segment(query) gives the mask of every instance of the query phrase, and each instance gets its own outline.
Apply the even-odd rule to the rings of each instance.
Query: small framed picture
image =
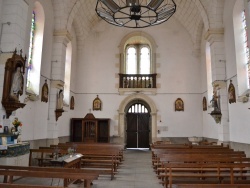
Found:
[[[175,111],[184,111],[184,103],[182,99],[181,98],[177,98],[175,102]]]
[[[45,82],[42,88],[42,92],[41,101],[47,103],[48,101],[49,90],[48,87],[47,80],[45,80]]]
[[[207,102],[206,97],[203,97],[203,111],[207,111]]]
[[[101,111],[102,103],[97,94],[97,97],[94,99],[93,104],[93,110],[99,111],[97,110]]]
[[[74,110],[75,101],[74,100],[74,96],[71,96],[70,105],[70,109],[73,110]]]

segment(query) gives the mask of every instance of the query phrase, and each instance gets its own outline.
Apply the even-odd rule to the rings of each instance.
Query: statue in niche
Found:
[[[23,76],[21,72],[21,67],[17,67],[15,72],[13,76],[11,87],[10,94],[10,96],[16,100],[17,102],[19,99],[19,95],[22,95],[23,93],[23,87],[24,81]]]
[[[49,91],[47,81],[46,79],[45,82],[42,88],[42,93],[41,100],[42,102],[46,102],[47,104],[48,100]]]
[[[217,91],[214,90],[213,93],[213,97],[211,101],[209,102],[212,103],[212,107],[214,107],[214,111],[220,111],[219,94],[218,96]]]
[[[210,115],[213,117],[216,123],[221,123],[221,117],[222,117],[220,105],[220,99],[219,90],[216,90],[216,88],[214,88],[213,95],[213,97],[211,101],[209,102],[212,103],[212,107],[215,109],[212,111],[211,111]]]
[[[232,80],[230,80],[230,82],[228,90],[228,95],[229,103],[231,104],[232,103],[236,103],[236,99],[235,88],[233,84],[232,85]]]
[[[64,98],[63,94],[63,90],[61,88],[57,96],[57,109],[63,109],[63,96]]]

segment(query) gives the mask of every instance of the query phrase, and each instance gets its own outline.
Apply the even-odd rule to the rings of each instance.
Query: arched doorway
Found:
[[[118,135],[117,143],[121,143],[125,145],[126,147],[127,141],[127,136],[126,132],[127,128],[127,120],[126,115],[130,106],[135,103],[139,100],[144,102],[143,104],[147,106],[148,110],[150,109],[150,126],[149,124],[150,129],[149,142],[150,143],[157,141],[157,109],[155,104],[153,100],[148,96],[144,94],[140,93],[135,93],[126,97],[121,103],[118,110],[118,116],[119,114],[118,121],[118,125],[119,125],[118,129],[119,133],[118,131],[119,137]]]
[[[147,104],[143,101],[138,100],[136,101],[132,101],[132,104],[128,105],[128,109],[126,115],[126,147],[129,148],[149,148],[150,128],[151,122],[150,109]]]

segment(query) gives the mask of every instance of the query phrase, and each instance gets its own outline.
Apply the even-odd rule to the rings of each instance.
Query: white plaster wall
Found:
[[[207,111],[203,111],[203,108],[202,111],[202,125],[203,137],[209,138],[218,139],[218,124],[216,124],[214,120],[209,113],[214,109],[207,107]],[[200,100],[202,101],[204,96],[206,97],[208,106],[211,105],[210,100],[211,100],[208,95],[208,88],[207,77],[207,73],[206,68],[207,70],[206,63],[206,41],[203,36],[202,40],[201,45],[201,56],[200,60],[201,64],[201,71],[200,73],[202,85],[201,83],[202,93],[202,95]],[[203,31],[203,35],[202,36],[206,35],[205,34],[205,31]]]
[[[80,105],[78,101],[76,100],[76,96],[75,91],[76,93],[75,87],[76,79],[78,79],[78,77],[75,73],[78,67],[76,66],[77,56],[77,42],[75,32],[73,27],[70,33],[72,37],[72,42],[71,40],[72,46],[72,51],[71,70],[71,83],[70,85],[71,89],[70,96],[74,96],[75,100],[75,109],[76,109],[77,106]],[[70,119],[73,117],[75,117],[75,114],[76,110],[72,110],[70,110],[70,106],[64,106],[63,108],[65,111],[61,117],[60,116],[57,122],[58,129],[58,133],[59,137],[65,136],[69,136],[70,134]]]
[[[3,0],[0,0],[0,12],[4,11],[3,10]],[[0,14],[0,23],[2,23],[2,14]],[[1,25],[0,28],[1,30]]]
[[[155,103],[162,121],[161,126],[168,126],[168,131],[160,133],[159,137],[194,136],[202,136],[202,110],[200,69],[201,69],[199,58],[192,55],[192,43],[187,31],[172,17],[167,23],[157,26],[142,30],[152,36],[156,42],[158,46],[156,51],[157,55],[157,62],[159,66],[157,73],[159,77],[157,82],[159,86],[157,95],[149,95]],[[77,78],[76,86],[77,98],[76,117],[84,117],[92,107],[92,103],[97,94],[103,103],[103,107],[102,111],[94,111],[93,114],[98,118],[111,118],[111,135],[117,134],[116,127],[118,123],[117,118],[118,113],[117,111],[120,103],[127,95],[118,95],[118,77],[116,76],[119,72],[118,46],[122,38],[127,34],[136,30],[109,26],[98,32],[92,33],[86,41],[81,53],[82,55],[77,64]],[[174,112],[174,102],[178,97],[183,98],[185,105],[185,112]]]
[[[250,119],[249,113],[250,113],[249,109],[250,104],[249,102],[245,103],[238,102],[231,104],[229,104],[229,113],[230,137],[230,141],[244,143],[250,143],[250,127],[249,123]],[[229,84],[229,79],[232,79],[234,85],[236,90],[236,97],[240,95],[239,94],[237,83],[237,77],[238,77],[236,68],[235,45],[234,40],[233,17],[232,19],[233,12],[233,8],[236,1],[234,0],[230,0],[225,3],[224,15],[225,37],[225,50],[226,54],[227,76],[228,80],[227,87]]]
[[[23,125],[22,130],[22,140],[33,140],[47,138],[47,132],[48,110],[48,103],[41,102],[41,96],[39,96],[39,100],[34,102],[28,101],[23,109],[19,109],[14,113],[15,115],[10,116],[11,122],[14,117],[18,117],[20,121],[22,121]],[[44,32],[43,51],[41,67],[41,73],[40,92],[46,78],[48,78],[48,84],[50,87],[50,81],[51,57],[52,46],[53,36],[53,19],[49,19],[53,17],[53,8],[50,0],[38,0],[43,6],[45,14],[45,27]],[[24,53],[28,55],[29,37],[31,19],[31,15],[33,7],[35,1],[31,0],[27,2],[29,5],[28,10],[26,13],[27,19],[27,23],[24,28],[25,34],[26,32],[25,38]],[[24,98],[26,97],[25,92],[19,101],[24,102]]]

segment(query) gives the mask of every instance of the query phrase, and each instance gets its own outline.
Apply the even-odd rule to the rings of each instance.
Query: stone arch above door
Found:
[[[123,100],[120,105],[118,110],[119,116],[119,136],[122,140],[120,141],[125,144],[125,117],[126,113],[125,111],[128,104],[135,100],[141,100],[146,102],[149,106],[151,110],[151,114],[150,112],[151,117],[152,127],[151,134],[152,142],[154,142],[156,140],[157,136],[157,111],[158,111],[154,102],[151,98],[144,94],[138,93],[130,95]]]

